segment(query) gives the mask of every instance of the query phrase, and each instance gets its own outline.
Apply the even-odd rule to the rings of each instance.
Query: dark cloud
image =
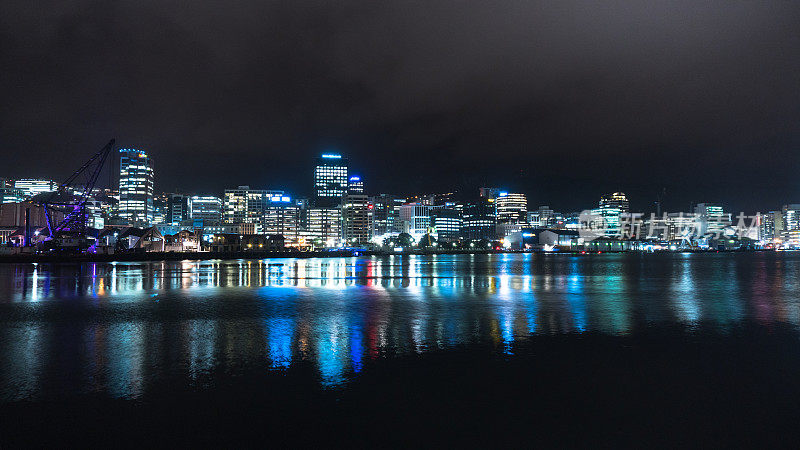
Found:
[[[155,159],[158,188],[210,192],[240,184],[309,192],[312,156],[331,147],[349,155],[373,191],[392,192],[473,189],[480,184],[495,184],[526,191],[534,204],[547,203],[562,209],[577,209],[592,203],[603,191],[626,190],[638,208],[647,208],[661,189],[667,187],[667,204],[682,209],[691,201],[723,201],[732,208],[764,209],[800,199],[800,181],[796,175],[800,158],[800,8],[795,2],[567,1],[553,2],[508,1],[334,2],[171,2],[167,1],[3,2],[0,13],[0,146],[5,164],[1,177],[44,176],[60,178],[112,136],[125,145],[149,149]]]

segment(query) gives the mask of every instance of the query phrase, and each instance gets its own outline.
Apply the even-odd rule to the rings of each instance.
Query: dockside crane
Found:
[[[60,185],[56,191],[44,195],[39,203],[44,207],[49,235],[50,246],[57,248],[61,245],[60,241],[67,236],[75,238],[80,243],[86,243],[87,213],[87,202],[91,196],[94,187],[108,157],[115,145],[115,139],[111,139],[104,147],[95,154]],[[56,217],[57,213],[63,214],[63,218],[58,221]],[[81,190],[75,192],[80,186]]]

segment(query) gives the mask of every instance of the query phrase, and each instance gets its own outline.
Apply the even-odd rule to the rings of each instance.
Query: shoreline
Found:
[[[96,262],[147,262],[151,261],[216,260],[244,259],[248,260],[294,258],[308,259],[313,258],[333,258],[371,256],[439,255],[480,254],[549,254],[589,255],[614,253],[645,254],[650,252],[635,250],[609,251],[596,252],[592,251],[556,251],[552,252],[536,251],[502,250],[472,250],[453,250],[441,251],[417,250],[398,252],[376,250],[364,251],[270,251],[214,252],[159,252],[137,253],[97,254],[26,254],[0,255],[0,263],[27,263]],[[727,251],[715,250],[660,251],[654,253],[720,253],[764,252],[774,250],[753,249],[755,250],[731,250]]]

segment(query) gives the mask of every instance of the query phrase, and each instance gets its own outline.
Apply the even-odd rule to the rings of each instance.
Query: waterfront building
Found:
[[[256,225],[256,229],[260,230],[268,198],[274,195],[282,195],[283,191],[271,191],[251,189],[250,186],[243,185],[233,189],[226,189],[224,193],[223,210],[223,222],[227,224],[239,224],[246,223]]]
[[[7,203],[17,203],[21,202],[25,200],[25,195],[21,190],[14,187],[14,182],[0,177],[0,204]]]
[[[45,208],[31,201],[24,201],[22,202],[8,203],[0,204],[0,226],[7,227],[23,227],[26,223],[26,213],[28,214],[29,226],[41,228],[48,226]],[[53,211],[51,218],[55,224],[63,220],[63,214],[59,212]]]
[[[154,225],[167,223],[167,218],[169,210],[169,195],[163,193],[154,197],[154,204],[153,223]]]
[[[220,224],[222,219],[223,202],[221,198],[214,196],[192,196],[188,198],[188,218],[196,222],[201,221],[203,225]]]
[[[431,206],[418,203],[410,203],[401,206],[400,211],[400,218],[402,225],[402,231],[409,234],[413,237],[416,243],[426,234],[434,234],[431,218]]]
[[[372,239],[373,205],[369,202],[369,197],[363,194],[351,193],[344,196],[342,203],[342,237],[345,244],[349,246],[361,246],[366,244]],[[363,192],[363,183],[360,190]]]
[[[308,209],[308,219],[307,232],[303,239],[308,242],[316,248],[333,248],[339,245],[341,238],[341,209],[337,207],[313,207]]]
[[[372,234],[373,240],[382,243],[384,239],[390,236],[397,235],[402,232],[402,223],[399,216],[399,211],[403,204],[407,203],[406,198],[385,194],[381,194],[370,198],[373,207]]]
[[[552,228],[556,226],[557,218],[557,213],[548,206],[540,206],[534,211],[527,212],[527,222],[534,228]]]
[[[119,217],[127,224],[138,227],[147,227],[153,222],[154,212],[154,175],[151,159],[145,151],[128,148],[119,149],[120,155],[119,198]]]
[[[338,205],[343,195],[347,193],[348,185],[348,161],[339,154],[329,153],[320,156],[317,161],[314,172],[315,206],[320,207],[329,207]]]
[[[782,211],[770,211],[760,216],[759,231],[759,240],[766,243],[773,243],[777,240],[780,241],[782,233],[784,229],[783,224],[783,215]]]
[[[525,224],[527,221],[527,199],[524,193],[509,193],[504,191],[499,193],[495,203],[497,212],[496,215],[498,223],[520,223]]]
[[[462,215],[463,219],[462,236],[468,240],[487,239],[494,239],[496,230],[496,216],[495,199],[486,197],[474,202],[467,203],[464,207]]]
[[[57,191],[59,186],[55,181],[43,179],[19,179],[14,182],[14,188],[20,190],[25,198],[30,198],[36,195],[49,192]]]
[[[442,207],[433,208],[431,212],[433,224],[437,238],[441,243],[452,242],[457,242],[461,236],[461,230],[463,221],[461,215],[461,211],[455,208],[455,204],[450,203]]]
[[[269,235],[279,235],[283,236],[287,246],[296,247],[300,247],[301,231],[301,214],[302,202],[293,201],[291,196],[285,195],[273,195],[269,196],[266,206],[263,221],[263,233]]]
[[[789,204],[782,207],[782,215],[783,229],[781,234],[784,247],[791,248],[800,248],[800,204]]]
[[[694,211],[698,221],[698,236],[713,236],[717,237],[722,236],[723,230],[727,227],[731,225],[731,213],[725,213],[723,208],[720,204],[700,203],[695,206]]]
[[[629,213],[629,202],[625,194],[620,191],[602,196],[598,204],[598,210],[593,210],[593,214],[602,217],[603,223],[603,233],[605,237],[621,237],[620,218],[621,215]]]
[[[174,225],[178,225],[189,218],[189,196],[181,194],[171,193],[169,195],[168,193],[167,212],[165,223]]]

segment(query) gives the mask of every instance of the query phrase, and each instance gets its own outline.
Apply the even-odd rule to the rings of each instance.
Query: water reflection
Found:
[[[182,376],[199,383],[215,370],[233,371],[263,361],[271,370],[286,370],[300,362],[313,364],[323,385],[338,385],[363,370],[368,361],[396,354],[419,353],[471,343],[489,344],[511,356],[516,341],[537,334],[598,332],[623,336],[659,324],[678,324],[690,330],[707,323],[723,329],[749,320],[762,326],[784,321],[800,328],[799,282],[800,258],[792,254],[759,253],[707,255],[483,255],[391,256],[383,258],[296,259],[75,264],[20,264],[0,266],[0,289],[7,294],[0,301],[0,399],[21,399],[63,393],[99,392],[116,397],[137,398],[162,377]]]

